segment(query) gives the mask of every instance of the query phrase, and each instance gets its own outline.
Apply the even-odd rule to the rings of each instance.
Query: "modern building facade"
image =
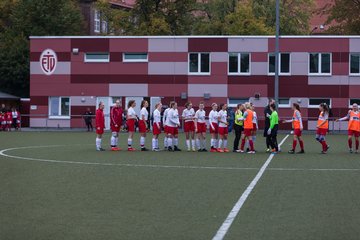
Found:
[[[130,98],[137,100],[138,106],[143,97],[150,101],[151,112],[155,103],[161,100],[165,105],[172,100],[177,101],[181,107],[190,100],[196,107],[200,101],[204,101],[208,110],[213,102],[235,105],[249,100],[256,106],[259,117],[263,118],[263,108],[268,102],[268,98],[274,96],[275,48],[275,38],[271,36],[234,36],[118,37],[95,37],[31,37],[30,45],[30,65],[31,73],[30,82],[31,114],[30,127],[80,127],[84,126],[81,116],[89,106],[93,113],[99,101],[105,101],[107,112],[115,99],[121,98],[124,106]],[[297,102],[301,105],[306,129],[315,129],[319,102],[326,102],[331,106],[334,117],[346,115],[350,104],[360,101],[360,36],[285,36],[280,38],[280,64],[279,113],[282,118],[291,118],[292,114],[290,107],[293,102]],[[333,129],[346,129],[346,123],[334,123]],[[283,128],[290,128],[290,124],[285,124]]]

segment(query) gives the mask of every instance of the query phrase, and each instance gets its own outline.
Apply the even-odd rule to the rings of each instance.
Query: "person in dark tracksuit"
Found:
[[[239,150],[239,144],[241,137],[242,132],[244,128],[243,127],[243,120],[239,120],[243,118],[243,115],[244,105],[240,104],[238,104],[237,107],[235,114],[234,124],[234,128],[235,136],[233,147],[233,152],[237,152],[235,151]]]
[[[270,152],[271,151],[270,147],[271,148],[270,144],[271,140],[269,134],[268,136],[267,132],[270,126],[270,121],[269,116],[271,115],[272,111],[270,109],[270,105],[275,103],[274,99],[270,99],[269,101],[269,105],[265,107],[264,111],[265,121],[264,133],[263,135],[266,139],[266,152]]]

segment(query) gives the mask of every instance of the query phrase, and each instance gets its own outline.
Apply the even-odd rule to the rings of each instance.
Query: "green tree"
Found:
[[[360,0],[336,0],[334,5],[327,11],[329,13],[329,17],[327,21],[327,24],[336,22],[329,28],[328,33],[334,34],[351,35],[360,35]]]
[[[225,17],[224,30],[225,34],[232,35],[267,35],[274,34],[274,29],[270,28],[265,25],[264,20],[260,18],[256,18],[254,14],[251,6],[243,4],[245,5],[238,5],[234,13],[231,13]]]
[[[6,24],[4,30],[0,34],[0,68],[1,90],[18,96],[25,97],[29,96],[29,36],[40,36],[77,35],[83,33],[83,22],[80,10],[74,0],[59,0],[55,1],[41,0],[21,0],[17,1],[13,1],[13,4],[7,9],[10,14],[7,15]]]
[[[314,5],[314,0],[280,0],[280,34],[285,35],[298,35],[309,34],[310,30],[309,22],[311,17],[313,13]],[[256,17],[265,19],[265,22],[268,27],[275,28],[276,17],[275,12],[276,0],[252,0],[253,10]]]
[[[224,30],[224,23],[226,16],[230,14],[235,12],[235,10],[238,0],[210,0],[205,3],[198,3],[197,6],[198,11],[194,27],[193,33],[199,35],[222,35],[227,33]]]

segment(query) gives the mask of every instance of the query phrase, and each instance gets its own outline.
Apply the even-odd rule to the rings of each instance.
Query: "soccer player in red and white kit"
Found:
[[[103,113],[104,106],[103,102],[100,102],[97,110],[96,111],[96,118],[95,116],[96,124],[96,135],[97,133],[96,142],[96,150],[99,151],[104,151],[106,150],[101,147],[102,138],[103,132],[104,134],[105,124],[105,120],[104,111]]]
[[[358,106],[355,102],[352,107],[352,110],[349,110],[348,114],[344,117],[336,120],[337,122],[340,121],[347,121],[348,119],[348,140],[349,152],[352,153],[353,153],[352,144],[352,139],[353,135],[355,137],[356,145],[356,149],[355,153],[358,153],[359,146],[360,126],[360,114]]]
[[[114,151],[118,151],[122,149],[118,148],[119,131],[120,131],[122,125],[123,111],[121,107],[121,105],[120,100],[116,100],[115,105],[111,108],[110,113],[110,125],[112,133],[111,140],[111,150]]]
[[[220,104],[220,109],[221,109],[218,114],[218,118],[219,126],[218,130],[219,136],[218,152],[229,152],[228,148],[227,147],[228,127],[227,116],[227,104]],[[223,145],[223,150],[222,148]]]
[[[147,123],[149,114],[147,110],[147,109],[149,105],[147,101],[145,100],[144,99],[141,103],[140,117],[139,124],[139,130],[141,137],[140,136],[140,141],[141,151],[148,151],[148,150],[145,146],[146,137],[147,129]]]
[[[171,107],[167,114],[166,122],[167,132],[168,140],[167,138],[168,150],[171,151],[180,151],[182,150],[178,148],[178,128],[180,125],[179,116],[176,102],[171,102],[170,107]],[[174,144],[174,148],[172,147]]]
[[[212,109],[209,114],[209,125],[211,136],[211,148],[210,152],[217,152],[218,145],[217,140],[218,142],[218,113],[217,108],[218,110],[218,106],[216,103],[212,103]]]
[[[137,116],[135,111],[134,108],[136,105],[136,104],[135,100],[130,100],[128,103],[127,118],[126,116],[127,121],[126,121],[128,129],[128,151],[135,151],[136,149],[132,147],[133,138],[135,130],[135,124],[137,120]]]
[[[295,152],[296,147],[297,143],[297,139],[299,142],[301,150],[297,153],[301,154],[305,153],[304,149],[304,145],[302,137],[303,125],[301,113],[300,109],[300,105],[296,103],[293,103],[293,107],[292,108],[294,112],[291,120],[287,120],[283,121],[283,123],[287,123],[291,122],[292,124],[293,131],[294,135],[292,149],[287,153],[294,154]]]
[[[12,119],[12,113],[10,109],[6,112],[5,116],[6,120],[6,125],[7,131],[11,131]]]
[[[172,105],[173,101],[171,101],[168,108],[164,110],[163,117],[163,126],[165,135],[164,140],[164,147],[167,151],[168,147],[168,144],[167,127],[166,125],[168,113],[171,108],[170,106]]]
[[[199,104],[199,109],[196,111],[195,116],[195,130],[197,134],[197,138],[196,140],[198,151],[199,152],[207,152],[206,145],[206,129],[207,131],[206,122],[206,113],[204,109],[204,104],[205,103],[201,102]]]
[[[186,137],[186,142],[187,150],[190,151],[192,145],[192,150],[195,151],[195,133],[194,135],[195,129],[195,125],[194,121],[195,113],[194,109],[192,108],[192,104],[193,103],[189,102],[185,104],[185,107],[187,107],[183,110],[182,117],[184,121],[184,130]],[[191,141],[191,146],[190,143],[190,139]]]
[[[157,103],[155,107],[155,109],[153,113],[153,133],[152,146],[152,150],[155,151],[160,151],[159,147],[158,138],[161,133],[161,113],[162,105],[161,103]]]

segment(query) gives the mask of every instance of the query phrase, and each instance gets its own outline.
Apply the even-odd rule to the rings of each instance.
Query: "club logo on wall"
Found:
[[[57,56],[55,52],[51,49],[47,49],[43,51],[40,57],[40,63],[42,71],[47,75],[52,75],[56,68],[57,62]]]

